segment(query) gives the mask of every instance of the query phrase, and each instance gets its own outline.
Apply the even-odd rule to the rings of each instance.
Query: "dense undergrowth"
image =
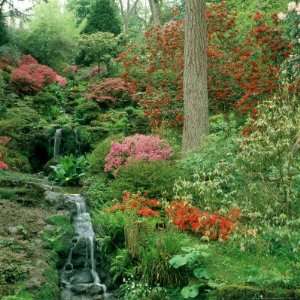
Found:
[[[79,32],[72,31],[80,53],[72,55],[74,47],[61,47],[57,62],[49,50],[62,35],[47,32],[50,42],[46,54],[36,45],[45,43],[37,29],[38,18],[17,46],[13,39],[5,46],[0,47],[0,208],[0,295],[5,300],[55,300],[58,296],[58,273],[69,246],[71,231],[68,217],[54,210],[42,197],[41,180],[31,173],[47,176],[53,184],[65,186],[80,186],[88,202],[97,238],[98,273],[118,299],[130,300],[197,299],[300,299],[299,195],[300,191],[299,146],[300,118],[299,91],[299,4],[289,4],[287,15],[271,15],[280,6],[263,7],[264,13],[260,12],[243,22],[246,12],[239,13],[240,1],[228,1],[228,8],[225,3],[209,5],[209,68],[210,132],[201,148],[193,153],[181,154],[183,54],[183,21],[179,9],[170,10],[166,24],[128,41],[126,37],[100,32],[79,36]],[[21,55],[33,54],[40,60]]]

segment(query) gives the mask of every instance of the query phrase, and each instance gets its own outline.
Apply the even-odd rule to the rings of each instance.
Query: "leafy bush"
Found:
[[[149,130],[148,120],[145,116],[143,110],[129,106],[125,108],[119,109],[113,109],[109,110],[105,113],[99,114],[97,120],[92,121],[91,124],[93,126],[97,126],[102,133],[104,137],[109,136],[120,134],[126,136],[138,133],[142,134],[146,134]]]
[[[85,125],[90,124],[90,122],[96,119],[99,115],[100,111],[99,107],[96,103],[92,101],[87,101],[89,102],[84,101],[84,102],[80,104],[76,107],[75,112],[76,118],[80,124]]]
[[[19,67],[14,70],[11,75],[11,80],[16,89],[20,93],[29,94],[33,94],[41,90],[46,86],[53,83],[57,83],[61,85],[65,85],[67,81],[50,68],[44,65],[39,64],[35,59],[29,56],[25,56],[21,61]]]
[[[78,63],[87,65],[96,64],[98,69],[98,74],[102,63],[104,64],[109,71],[112,59],[117,53],[118,40],[112,33],[106,32],[97,32],[90,34],[82,34],[79,41],[79,48],[80,50],[77,59]]]
[[[168,143],[161,139],[157,136],[149,136],[137,134],[125,138],[122,143],[112,143],[111,149],[109,153],[105,159],[105,171],[108,172],[117,171],[122,165],[126,165],[134,161],[142,160],[149,161],[166,160],[170,158],[172,154],[172,150]]]
[[[50,179],[61,185],[77,185],[79,184],[81,179],[84,175],[87,164],[86,158],[82,156],[77,158],[71,155],[70,156],[66,156],[59,159],[58,163],[56,166],[52,166],[53,171],[50,175]]]
[[[117,138],[119,137],[116,136],[107,138],[103,141],[97,144],[95,148],[92,152],[88,157],[89,165],[89,172],[96,175],[96,174],[100,175],[99,174],[103,173],[105,164],[105,158],[109,152],[113,141],[119,139]]]
[[[116,179],[112,181],[109,190],[110,192],[107,194],[108,200],[116,199],[120,200],[124,191],[135,193],[137,192],[146,193],[148,197],[155,198],[162,198],[171,200],[173,196],[173,187],[176,180],[183,175],[182,170],[178,168],[174,162],[160,161],[156,161],[146,162],[140,161],[121,168]]]
[[[88,91],[85,97],[90,100],[95,100],[100,106],[104,108],[115,107],[122,107],[130,104],[131,100],[130,94],[131,92],[131,86],[127,82],[120,78],[107,78],[99,83],[95,83],[90,86]]]

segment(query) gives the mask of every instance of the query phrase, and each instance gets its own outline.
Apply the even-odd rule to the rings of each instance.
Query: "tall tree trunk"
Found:
[[[185,3],[186,14],[185,23],[185,45],[184,56],[185,60],[184,75],[184,118],[183,141],[183,154],[196,150],[201,146],[205,137],[208,133],[208,99],[207,76],[207,28],[205,14],[205,0],[186,0]]]
[[[149,0],[149,4],[151,12],[152,22],[154,26],[159,26],[161,24],[160,17],[160,5],[159,0]]]

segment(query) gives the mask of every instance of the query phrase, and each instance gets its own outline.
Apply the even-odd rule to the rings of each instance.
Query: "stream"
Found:
[[[107,293],[107,289],[105,285],[101,283],[99,276],[96,270],[95,249],[95,234],[92,225],[90,215],[87,211],[85,199],[79,194],[64,194],[65,201],[68,206],[72,208],[72,216],[75,235],[72,240],[72,245],[67,260],[61,273],[61,285],[62,289],[61,296],[61,300],[107,300],[113,299],[112,296]]]

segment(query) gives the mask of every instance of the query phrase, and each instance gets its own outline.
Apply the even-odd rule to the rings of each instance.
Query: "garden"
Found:
[[[34,2],[33,7],[26,7],[27,1],[3,1],[0,5],[0,300],[72,300],[81,299],[168,300],[199,299],[215,300],[254,299],[300,299],[300,2],[281,0],[246,0],[209,1],[153,0],[146,1],[80,0]],[[76,264],[88,269],[103,289],[102,293],[77,290],[73,297],[62,296],[64,271]],[[86,239],[76,224],[84,216],[92,226],[92,233]],[[77,251],[89,258],[90,262],[70,261]],[[76,209],[65,199],[80,196]],[[188,26],[188,20],[201,20],[201,26]],[[89,248],[80,242],[81,237],[90,241]]]

